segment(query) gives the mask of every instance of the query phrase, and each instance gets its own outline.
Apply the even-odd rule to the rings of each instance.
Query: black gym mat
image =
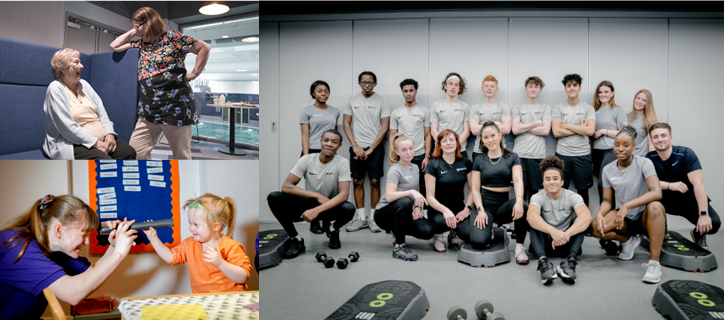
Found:
[[[721,288],[698,281],[682,280],[670,280],[660,285],[655,294],[652,303],[656,310],[664,316],[670,319],[688,319],[693,320],[716,319],[724,319],[724,292]]]
[[[667,252],[685,256],[702,256],[710,254],[709,251],[702,248],[689,239],[676,232],[670,231],[669,233],[670,237],[664,239],[662,246],[662,251],[667,251]]]
[[[288,234],[282,229],[275,229],[271,230],[267,230],[259,232],[259,268],[264,269],[278,265],[282,260],[284,251],[287,249],[288,245],[287,240],[289,240]]]
[[[325,320],[361,319],[376,320],[388,320],[397,319],[406,312],[408,307],[414,304],[414,300],[419,299],[422,288],[411,282],[405,281],[397,281],[391,280],[369,284],[364,287],[354,296]]]

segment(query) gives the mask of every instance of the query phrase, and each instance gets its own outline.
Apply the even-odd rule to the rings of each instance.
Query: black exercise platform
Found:
[[[288,249],[288,241],[290,238],[286,232],[282,229],[271,230],[261,231],[259,234],[259,269],[269,268],[278,265],[282,260],[284,252]]]
[[[498,264],[506,263],[511,261],[511,257],[507,247],[509,240],[506,232],[500,228],[494,228],[495,235],[493,239],[488,243],[486,248],[482,250],[473,249],[471,245],[466,243],[461,246],[458,256],[458,261],[468,264],[474,267],[479,267],[483,266],[488,267],[494,266]]]
[[[717,319],[724,319],[724,292],[721,288],[698,281],[682,280],[670,280],[658,286],[652,299],[652,306],[665,318],[673,320],[694,320]]]
[[[718,266],[716,259],[713,253],[697,245],[687,238],[676,232],[669,231],[669,237],[665,238],[662,245],[662,249],[660,257],[660,263],[665,266],[681,269],[688,271],[701,272],[706,272],[710,271]],[[643,237],[641,245],[648,249],[649,243],[647,239]]]
[[[357,292],[357,294],[349,300],[325,320],[349,320],[354,319],[377,320],[390,320],[394,319],[405,320],[418,320],[423,318],[429,309],[429,302],[423,289],[412,282],[404,281],[388,280],[367,285]]]

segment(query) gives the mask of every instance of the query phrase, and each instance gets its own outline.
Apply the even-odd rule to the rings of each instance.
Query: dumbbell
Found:
[[[325,252],[317,252],[316,257],[317,261],[323,263],[323,264],[326,268],[330,268],[334,266],[334,258],[330,257],[327,256]]]
[[[617,245],[614,241],[610,240],[609,240],[605,243],[604,247],[604,251],[605,249],[607,255],[611,256],[618,255],[621,250],[621,245]]]
[[[494,308],[492,304],[486,300],[481,300],[476,303],[475,307],[475,311],[478,318],[482,320],[505,320],[504,316],[498,312],[492,313],[494,312]]]
[[[349,264],[349,262],[354,262],[358,261],[359,257],[359,256],[358,252],[350,252],[348,256],[348,258],[341,258],[337,261],[337,265],[339,269],[345,269]]]
[[[447,314],[447,319],[450,320],[463,320],[467,319],[467,313],[462,307],[456,306],[450,309]]]

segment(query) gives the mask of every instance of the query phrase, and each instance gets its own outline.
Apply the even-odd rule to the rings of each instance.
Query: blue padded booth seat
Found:
[[[52,57],[60,48],[47,46],[0,37],[0,93],[3,97],[0,101],[0,111],[4,120],[0,127],[0,159],[45,159],[42,153],[42,145],[45,137],[43,104],[48,86],[54,79],[50,62]],[[81,53],[81,63],[85,66],[81,73],[81,78],[88,81],[101,98],[117,133],[122,140],[128,142],[136,120],[136,106],[138,98],[137,65],[139,54],[139,49],[131,49],[122,53],[107,53],[91,54]]]

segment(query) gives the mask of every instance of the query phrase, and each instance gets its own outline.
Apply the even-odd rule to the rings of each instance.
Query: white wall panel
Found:
[[[712,200],[712,205],[721,218],[724,211],[724,173],[720,161],[724,157],[723,142],[718,136],[721,131],[721,124],[724,117],[721,95],[721,77],[724,72],[724,64],[722,58],[724,51],[724,20],[702,20],[672,19],[670,23],[670,61],[669,122],[673,130],[673,144],[687,146],[695,151],[702,166],[707,193]],[[691,224],[682,220],[682,225],[690,228]]]
[[[666,120],[668,105],[667,95],[668,91],[668,19],[590,19],[590,76],[588,81],[584,80],[584,85],[590,94],[585,97],[589,104],[593,104],[593,96],[596,87],[601,80],[610,80],[615,88],[615,100],[627,113],[631,112],[635,93],[641,89],[649,89],[652,93],[658,120],[662,121]]]
[[[280,189],[279,176],[282,171],[279,166],[279,117],[280,107],[279,76],[280,72],[279,57],[279,32],[278,23],[260,23],[260,48],[260,79],[259,88],[260,96],[259,125],[260,153],[259,174],[259,199],[260,211],[259,216],[260,220],[274,221],[274,217],[266,204],[266,197],[271,192]]]
[[[508,59],[507,42],[507,18],[478,18],[474,19],[431,19],[430,38],[430,105],[436,101],[444,99],[445,93],[442,89],[442,83],[449,72],[458,72],[466,81],[467,91],[458,98],[471,106],[483,100],[484,96],[481,90],[483,78],[489,74],[495,76],[499,83],[499,90],[496,96],[496,100],[507,103],[509,90],[507,68]],[[472,159],[475,137],[468,137],[468,154]]]

